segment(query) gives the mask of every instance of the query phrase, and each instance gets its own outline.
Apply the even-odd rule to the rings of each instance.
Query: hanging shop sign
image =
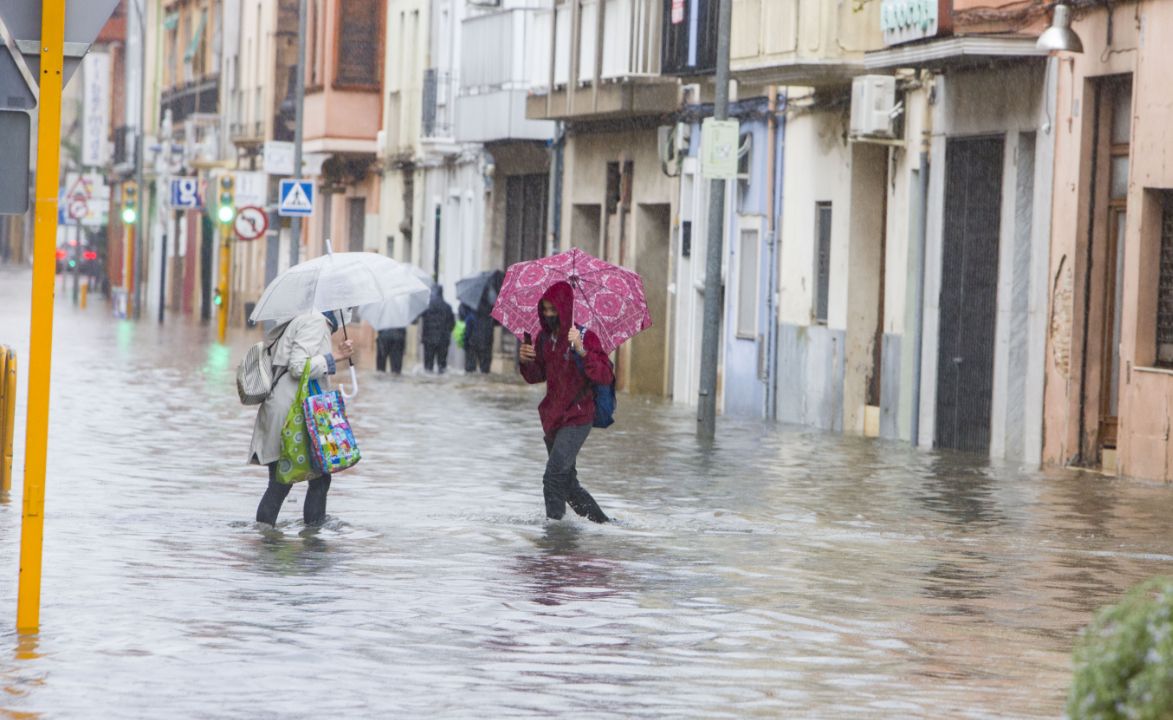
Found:
[[[882,0],[880,12],[881,18],[881,28],[885,45],[891,46],[946,35],[951,32],[951,2],[947,0]]]

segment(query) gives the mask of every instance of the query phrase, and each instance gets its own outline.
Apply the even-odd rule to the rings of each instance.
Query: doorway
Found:
[[[548,175],[543,174],[509,176],[507,180],[506,195],[504,263],[506,268],[518,262],[540,258],[543,254],[547,222]]]
[[[992,405],[1004,145],[1002,137],[949,139],[946,150],[945,199],[939,329],[939,347],[936,410],[936,446],[972,452],[987,452],[990,446]]]
[[[637,214],[637,246],[635,270],[643,279],[648,310],[652,319],[652,326],[635,337],[632,342],[631,350],[628,388],[631,393],[663,396],[667,394],[667,313],[670,258],[671,206],[667,204],[639,204]]]

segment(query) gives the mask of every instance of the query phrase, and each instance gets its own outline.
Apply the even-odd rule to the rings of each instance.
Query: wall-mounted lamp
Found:
[[[1055,5],[1053,12],[1052,22],[1049,28],[1043,32],[1038,39],[1036,44],[1038,48],[1050,51],[1063,51],[1077,53],[1083,53],[1083,45],[1080,38],[1071,28],[1071,9],[1067,4],[1060,3]]]

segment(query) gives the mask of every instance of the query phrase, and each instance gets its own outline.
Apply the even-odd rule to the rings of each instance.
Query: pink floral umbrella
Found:
[[[527,332],[536,337],[541,329],[538,314],[538,305],[546,290],[558,282],[566,282],[571,285],[575,295],[574,322],[587,328],[599,338],[605,351],[609,353],[626,341],[652,325],[641,277],[632,271],[603,261],[575,248],[546,258],[513,264],[507,270],[492,316],[519,338]]]

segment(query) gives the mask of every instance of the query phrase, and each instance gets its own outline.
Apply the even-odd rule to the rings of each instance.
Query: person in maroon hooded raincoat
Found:
[[[547,518],[562,519],[567,502],[576,513],[598,523],[607,523],[609,519],[589,493],[577,481],[576,459],[591,430],[595,412],[594,384],[611,384],[614,379],[612,366],[598,338],[591,331],[580,332],[573,322],[574,292],[568,283],[560,282],[550,287],[543,296],[539,308],[542,330],[534,343],[522,343],[519,354],[521,375],[530,384],[546,382],[548,392],[539,407],[548,455],[543,484]]]

